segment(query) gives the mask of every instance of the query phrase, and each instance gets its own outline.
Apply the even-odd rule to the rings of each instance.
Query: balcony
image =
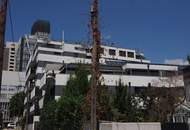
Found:
[[[36,88],[34,87],[32,91],[31,90],[31,94],[30,98],[33,99],[35,95]]]
[[[40,81],[39,85],[40,89],[42,89],[46,83],[46,74],[44,74]]]
[[[30,106],[30,112],[33,112],[35,108],[35,106],[33,104],[31,108]]]

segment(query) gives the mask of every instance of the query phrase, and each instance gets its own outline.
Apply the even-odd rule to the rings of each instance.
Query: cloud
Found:
[[[163,62],[166,64],[180,65],[187,65],[188,63],[188,61],[184,61],[183,59],[167,59]]]

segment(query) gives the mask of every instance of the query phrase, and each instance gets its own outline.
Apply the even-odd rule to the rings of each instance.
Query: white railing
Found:
[[[31,99],[35,96],[35,92],[36,88],[34,87],[31,93],[31,97],[30,95]]]

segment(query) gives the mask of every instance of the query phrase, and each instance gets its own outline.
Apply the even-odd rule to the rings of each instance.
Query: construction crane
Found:
[[[0,3],[0,96],[1,94],[1,88],[2,78],[3,62],[4,42],[5,36],[5,32],[6,20],[7,12],[8,0],[1,0]],[[2,115],[3,117],[2,112],[0,107],[0,126],[1,124],[0,130],[2,126],[2,117],[3,119]]]
[[[99,70],[100,64],[99,66],[100,50],[101,38],[101,34],[99,30],[99,12],[98,10],[99,0],[94,0],[93,4],[91,8],[91,24],[92,34],[93,42],[92,59],[92,74],[91,91],[91,130],[95,130],[97,129],[97,125],[96,108],[96,101],[97,91],[97,87],[99,84],[100,71]]]

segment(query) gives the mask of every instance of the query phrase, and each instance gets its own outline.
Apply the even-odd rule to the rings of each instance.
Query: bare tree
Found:
[[[182,104],[185,98],[184,89],[185,88],[180,85],[183,85],[183,78],[181,75],[177,74],[173,75],[168,76],[170,77],[160,77],[160,79],[156,81],[153,81],[152,87],[148,88],[147,93],[147,94],[149,101],[148,106],[150,107],[147,107],[149,112],[152,112],[148,114],[151,115],[152,113],[157,114],[153,116],[156,117],[152,120],[156,121],[159,121],[164,122],[168,121],[168,115],[172,116],[175,110],[178,105]]]

